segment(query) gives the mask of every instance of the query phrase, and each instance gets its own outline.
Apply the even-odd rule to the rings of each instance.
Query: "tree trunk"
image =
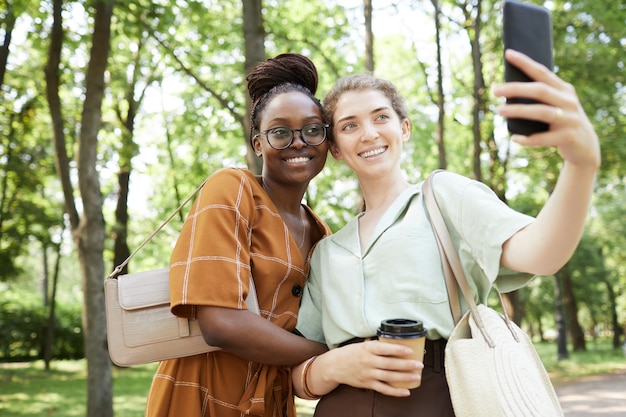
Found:
[[[63,43],[63,27],[62,10],[63,0],[54,0],[53,5],[53,22],[51,30],[47,64],[45,68],[46,88],[46,94],[51,117],[55,151],[55,161],[57,173],[60,179],[64,197],[65,205],[65,212],[69,215],[70,226],[72,231],[78,227],[79,221],[79,217],[74,200],[74,191],[70,176],[70,163],[66,147],[66,141],[62,108],[59,92],[60,77],[59,72],[62,45]]]
[[[74,200],[74,192],[70,176],[70,166],[66,148],[66,142],[61,103],[59,93],[59,71],[63,37],[62,0],[53,0],[53,21],[51,29],[47,63],[45,69],[46,93],[51,119],[55,152],[55,161],[57,173],[59,177],[64,195],[65,211],[68,215],[72,232],[78,227],[79,217]],[[44,355],[45,368],[48,370],[52,356],[52,346],[54,342],[54,325],[56,286],[61,251],[60,243],[57,250],[57,259],[55,269],[52,295],[50,298],[47,333],[44,348]],[[47,294],[48,285],[44,287]],[[65,224],[63,218],[61,224]]]
[[[607,293],[611,312],[611,325],[613,332],[612,345],[614,349],[622,348],[621,340],[623,333],[623,329],[619,322],[617,307],[617,297],[613,287],[608,278],[608,272],[606,266],[606,261],[603,250],[600,246],[598,250],[599,259],[601,260],[602,269],[600,272],[600,279],[605,285],[607,289]]]
[[[62,256],[62,242],[55,245],[56,255],[54,270],[51,277],[52,279],[52,287],[50,293],[48,305],[48,319],[46,329],[44,352],[43,357],[46,371],[50,369],[50,364],[53,356],[55,339],[56,298],[61,258]],[[60,236],[62,236],[65,229],[63,229]],[[47,285],[46,287],[46,293],[47,291]]]
[[[472,112],[473,123],[472,130],[474,140],[473,153],[473,172],[474,178],[478,181],[483,181],[481,166],[482,142],[482,137],[480,128],[481,124],[481,117],[486,106],[483,97],[485,86],[482,71],[482,54],[480,46],[481,20],[482,16],[481,9],[481,0],[475,2],[476,15],[472,22],[473,33],[470,34],[471,48],[472,58],[474,70],[473,97],[474,102]],[[472,18],[470,13],[468,19]]]
[[[613,291],[613,287],[607,280],[603,280],[607,290],[609,298],[609,302],[611,306],[611,326],[613,330],[613,349],[618,349],[622,347],[622,336],[623,330],[619,323],[619,319],[617,313],[617,302],[615,294],[615,291]]]
[[[5,17],[5,21],[3,23],[5,34],[4,40],[0,48],[0,92],[2,91],[1,88],[4,84],[4,80],[8,58],[10,51],[10,46],[12,35],[16,20],[16,16],[12,12],[10,4],[6,3],[7,9]]]
[[[565,265],[560,272],[561,272],[560,276],[562,280],[563,302],[567,318],[567,328],[571,338],[573,351],[586,351],[586,346],[584,332],[577,318],[578,311],[576,299],[573,289],[572,277],[568,265]]]
[[[245,56],[244,72],[247,75],[256,64],[265,60],[265,51],[264,44],[265,34],[263,25],[262,8],[262,0],[242,0],[243,12],[243,28],[244,34]],[[249,95],[246,90],[245,96],[246,98],[246,116],[244,119],[244,138],[247,143],[247,164],[249,169],[259,175],[262,169],[262,159],[257,156],[250,144],[250,114],[251,104]]]
[[[447,162],[444,135],[445,127],[445,97],[443,87],[443,69],[441,53],[441,24],[440,20],[441,16],[440,4],[438,0],[430,0],[434,8],[434,16],[436,43],[437,69],[437,95],[438,121],[435,134],[435,138],[438,147],[439,169],[447,169]]]
[[[563,310],[563,304],[562,287],[560,275],[560,270],[555,276],[555,298],[556,308],[555,319],[557,330],[557,359],[560,360],[569,358],[569,353],[567,347],[567,338],[566,325]]]
[[[128,200],[131,174],[132,170],[132,159],[137,153],[137,146],[134,141],[134,129],[137,112],[145,94],[146,89],[150,82],[148,81],[142,92],[135,99],[138,79],[141,73],[140,66],[140,58],[143,50],[144,42],[141,38],[137,44],[137,48],[134,58],[132,76],[126,88],[125,94],[126,114],[122,114],[121,106],[118,102],[117,111],[118,118],[124,127],[124,131],[121,136],[122,146],[119,152],[118,191],[115,215],[115,225],[113,233],[114,247],[114,256],[112,270],[125,261],[130,255],[130,249],[127,242],[129,217],[128,212]],[[128,263],[120,271],[121,275],[128,273]]]
[[[375,67],[374,58],[374,49],[373,45],[374,39],[372,27],[372,21],[373,9],[372,0],[363,0],[363,4],[365,27],[365,67],[366,71],[373,72]]]
[[[539,334],[540,341],[543,343],[547,341],[546,340],[544,336],[544,331],[541,318],[541,315],[539,315],[537,319],[538,330]]]
[[[130,250],[127,243],[128,229],[128,201],[131,164],[125,167],[120,167],[120,171],[117,175],[118,179],[118,192],[115,216],[115,227],[113,235],[114,245],[114,258],[112,270],[126,260],[130,254]],[[124,274],[128,273],[128,263],[122,269],[120,273]]]
[[[59,68],[63,41],[62,0],[53,0],[53,24],[51,29],[48,62],[45,69],[46,81],[46,91],[53,127],[57,171],[61,181],[65,200],[65,208],[68,215],[79,258],[84,296],[83,305],[83,323],[88,372],[87,395],[87,416],[92,417],[113,417],[111,364],[106,345],[106,322],[103,291],[104,267],[103,253],[104,247],[104,219],[102,213],[102,197],[100,190],[97,167],[97,135],[101,122],[101,105],[104,92],[104,74],[107,63],[110,39],[110,25],[113,7],[113,1],[95,3],[93,42],[86,78],[86,88],[78,150],[78,179],[84,213],[80,219],[74,201],[74,192],[70,178],[70,168],[66,148],[61,103],[59,95]]]
[[[621,344],[622,328],[620,325],[618,317],[616,295],[614,290],[610,282],[604,277],[601,280],[605,285],[607,289],[607,293],[609,301],[611,313],[611,325],[613,332],[612,345],[614,349],[618,349],[622,346]]]
[[[78,151],[78,180],[84,211],[79,227],[75,232],[75,237],[78,247],[78,253],[81,264],[84,296],[84,310],[85,348],[88,367],[87,416],[92,417],[109,417],[113,416],[112,401],[112,383],[111,364],[107,349],[105,308],[103,286],[104,274],[104,252],[105,225],[102,211],[103,201],[101,193],[97,167],[98,161],[98,134],[101,124],[101,108],[104,92],[104,78],[110,45],[110,29],[114,0],[95,2],[94,27],[90,59],[87,70],[85,98],[82,114]]]

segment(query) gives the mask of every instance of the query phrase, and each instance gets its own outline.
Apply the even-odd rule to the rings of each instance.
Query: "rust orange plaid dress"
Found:
[[[291,292],[295,286],[303,287],[308,273],[309,259],[303,260],[299,249],[270,198],[250,171],[244,169],[226,168],[213,174],[198,196],[184,224],[170,260],[170,284],[172,311],[178,316],[195,317],[197,305],[209,305],[246,310],[245,300],[248,290],[250,272],[254,278],[262,317],[290,331],[295,328],[300,297]],[[291,386],[290,367],[272,366],[252,362],[223,351],[209,353],[161,362],[154,377],[147,401],[146,417],[187,417],[296,416]],[[327,225],[311,212],[324,236],[331,234]]]

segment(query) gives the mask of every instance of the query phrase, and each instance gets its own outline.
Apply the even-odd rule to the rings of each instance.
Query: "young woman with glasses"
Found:
[[[184,224],[170,260],[171,311],[178,316],[197,318],[207,343],[222,350],[161,362],[154,377],[147,402],[146,417],[202,416],[239,417],[243,415],[295,417],[290,370],[291,366],[326,350],[326,346],[293,334],[299,305],[308,270],[311,251],[316,242],[330,233],[327,225],[301,201],[309,183],[323,168],[327,155],[326,129],[319,100],[314,97],[318,81],[316,68],[308,58],[295,54],[282,54],[256,66],[247,77],[249,92],[252,100],[251,123],[251,143],[257,155],[263,158],[263,172],[259,177],[245,169],[227,168],[214,173],[200,192]],[[245,301],[249,291],[250,274],[254,279],[261,316],[249,311]]]

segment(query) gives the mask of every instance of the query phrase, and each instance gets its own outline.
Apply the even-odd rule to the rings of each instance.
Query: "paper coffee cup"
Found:
[[[378,330],[377,335],[380,341],[408,346],[413,349],[413,353],[405,357],[423,362],[424,350],[427,331],[424,327],[422,322],[418,320],[405,319],[401,318],[389,319],[382,321]],[[421,380],[403,383],[398,382],[389,384],[398,388],[405,388],[412,389],[421,386]]]

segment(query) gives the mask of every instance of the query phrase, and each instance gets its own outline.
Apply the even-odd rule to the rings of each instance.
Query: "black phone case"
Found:
[[[553,71],[553,64],[552,19],[549,11],[542,7],[511,0],[505,0],[503,7],[503,38],[505,50],[510,48],[523,53]],[[521,119],[507,119],[508,130],[512,133],[527,135],[547,130],[549,125],[537,121]],[[512,66],[505,59],[505,81],[519,81],[526,82],[531,81],[529,77],[516,67]],[[530,104],[536,101],[522,98],[509,98],[506,103],[517,103]]]

